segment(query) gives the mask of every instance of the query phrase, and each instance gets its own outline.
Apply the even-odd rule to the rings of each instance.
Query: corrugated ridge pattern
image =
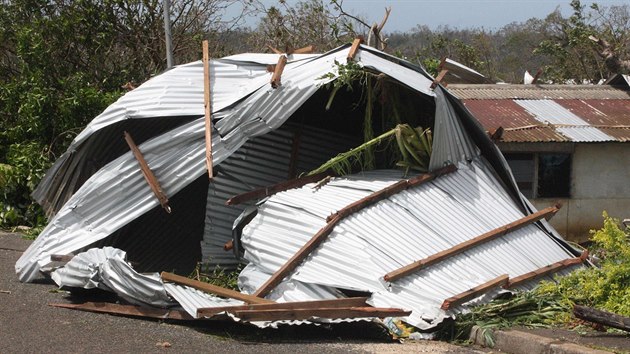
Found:
[[[299,126],[289,122],[281,128],[259,137],[250,140],[221,164],[218,175],[209,184],[206,211],[206,223],[202,247],[203,261],[229,267],[235,266],[238,262],[231,251],[227,252],[223,250],[223,245],[232,238],[232,227],[234,221],[248,205],[253,205],[256,200],[239,205],[226,206],[225,201],[231,197],[255,189],[271,185],[288,179],[289,168],[294,132]],[[300,135],[300,142],[297,159],[297,172],[308,172],[342,151],[346,151],[360,143],[354,138],[311,127],[304,127]]]
[[[548,100],[519,100],[515,102],[532,114],[535,119],[542,123],[547,123],[562,125],[574,125],[574,127],[567,127],[559,126],[554,128],[559,132],[577,142],[591,142],[614,141],[615,139],[596,128],[591,126],[585,121],[560,105],[554,101]]]
[[[402,192],[344,219],[334,230],[330,237],[298,267],[288,280],[372,292],[371,304],[381,307],[401,307],[415,311],[407,320],[410,324],[426,329],[434,326],[447,316],[462,311],[462,306],[446,312],[439,309],[445,299],[506,273],[514,277],[573,256],[534,224],[461,254],[390,284],[385,283],[382,278],[387,272],[523,217],[518,208],[493,176],[485,163],[478,160],[469,165],[462,163],[459,171],[439,178],[428,184]],[[308,186],[278,194],[261,206],[258,215],[245,229],[243,239],[247,251],[246,257],[262,271],[270,274],[276,270],[325,224],[324,217],[368,193],[365,186],[373,182],[372,188],[377,190],[396,181],[393,171],[389,180],[367,179],[354,192],[340,193],[341,189],[354,190],[352,183],[340,188],[337,179],[313,193]]]

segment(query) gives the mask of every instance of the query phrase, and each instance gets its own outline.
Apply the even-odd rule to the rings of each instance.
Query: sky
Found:
[[[368,20],[368,23],[380,22],[383,17],[385,7],[392,6],[392,11],[390,17],[385,27],[385,32],[408,31],[419,25],[428,25],[432,30],[441,25],[459,28],[484,28],[489,30],[496,29],[513,22],[523,22],[532,17],[544,18],[558,7],[565,16],[571,14],[570,0],[344,0],[343,5],[347,12],[358,15]],[[597,3],[602,6],[621,5],[628,3],[628,0],[598,0]],[[261,0],[267,7],[276,4],[277,0]],[[582,5],[589,5],[594,1],[582,0]],[[290,5],[298,0],[286,0]]]

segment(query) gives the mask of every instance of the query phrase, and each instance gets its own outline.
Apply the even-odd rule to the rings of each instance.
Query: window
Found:
[[[504,155],[513,173],[519,188],[524,195],[528,198],[566,198],[570,197],[570,186],[571,154],[565,153],[506,153]]]

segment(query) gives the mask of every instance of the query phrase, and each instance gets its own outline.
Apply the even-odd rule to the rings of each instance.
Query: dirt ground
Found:
[[[442,342],[428,341],[398,343],[387,340],[379,328],[368,324],[348,324],[326,328],[311,326],[292,326],[277,330],[260,330],[248,326],[227,322],[205,323],[201,326],[189,323],[183,325],[158,321],[100,314],[50,307],[48,303],[69,303],[73,300],[67,292],[59,291],[54,283],[43,278],[34,283],[25,284],[18,282],[14,269],[15,262],[31,242],[23,239],[17,234],[0,232],[0,353],[96,352],[101,353],[151,352],[226,353],[279,353],[312,352],[340,353],[353,352],[375,353],[400,352],[429,353],[461,353],[476,352],[472,348],[462,347]]]

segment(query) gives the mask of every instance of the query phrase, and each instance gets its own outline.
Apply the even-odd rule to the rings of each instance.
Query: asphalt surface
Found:
[[[393,342],[383,335],[381,329],[369,324],[350,324],[325,328],[313,326],[291,326],[276,330],[261,330],[245,325],[225,322],[197,324],[191,323],[180,324],[49,307],[48,303],[67,303],[76,302],[77,298],[64,291],[59,291],[55,284],[43,277],[34,283],[20,283],[15,274],[14,263],[31,242],[23,239],[17,234],[0,232],[0,353],[48,353],[53,352],[76,353],[130,353],[166,352],[179,353],[284,353],[307,352],[343,353],[352,352],[383,353],[391,352],[436,353],[474,353],[473,349],[435,341],[407,341],[403,343]]]

